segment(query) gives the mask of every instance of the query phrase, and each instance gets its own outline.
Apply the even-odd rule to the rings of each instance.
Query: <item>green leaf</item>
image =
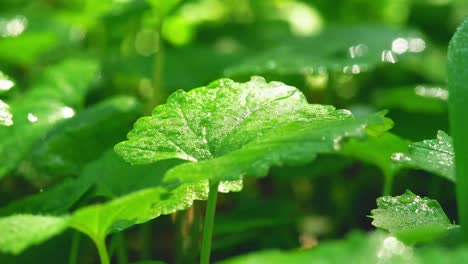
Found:
[[[48,175],[78,175],[87,163],[99,157],[103,152],[111,147],[124,137],[127,130],[140,114],[141,108],[137,100],[132,97],[120,96],[105,100],[81,112],[74,117],[58,125],[49,133],[45,139],[35,146],[30,159],[34,166]]]
[[[386,133],[379,137],[370,137],[364,141],[351,140],[345,144],[340,152],[340,154],[358,159],[370,164],[374,164],[382,170],[385,175],[391,176],[396,173],[400,166],[391,159],[392,155],[396,152],[405,152],[408,148],[410,142],[390,133]]]
[[[0,95],[3,95],[7,93],[12,90],[13,87],[14,89],[15,83],[10,77],[5,74],[0,70]]]
[[[206,181],[195,184],[183,184],[170,191],[163,187],[157,187],[141,190],[100,205],[95,205],[83,208],[74,213],[70,220],[70,225],[76,229],[88,235],[96,241],[102,240],[110,233],[117,232],[129,227],[129,226],[146,222],[163,214],[170,214],[179,210],[184,210],[190,207],[194,200],[206,200],[208,192],[208,184]]]
[[[310,263],[381,263],[404,264],[408,263],[417,264],[441,264],[464,263],[468,257],[468,251],[466,246],[453,249],[435,247],[417,248],[406,246],[400,241],[392,236],[387,236],[379,232],[367,234],[354,232],[347,236],[345,240],[327,241],[321,242],[318,246],[311,249],[292,250],[288,251],[272,250],[267,250],[248,254],[231,258],[217,263],[222,264],[246,264],[261,263],[276,264],[289,263],[293,264]]]
[[[404,194],[395,197],[387,196],[381,197],[377,199],[377,209],[373,209],[371,212],[373,220],[372,224],[377,227],[387,230],[402,240],[408,243],[430,241],[440,236],[456,226],[452,224],[437,201],[426,197],[422,198],[407,190]]]
[[[392,51],[392,42],[399,38],[407,44],[412,40],[416,40],[424,42],[416,32],[402,31],[380,26],[366,26],[351,26],[330,28],[317,36],[300,38],[289,38],[275,47],[255,55],[244,62],[227,69],[226,74],[230,76],[276,73],[281,75],[294,74],[323,74],[327,71],[336,71],[355,74],[366,71],[386,61],[390,63],[395,63],[401,55]],[[417,49],[412,49],[402,53],[413,53]]]
[[[97,69],[97,64],[91,61],[71,59],[65,61],[46,70],[43,74],[42,79],[37,81],[35,85],[25,94],[16,100],[10,103],[11,109],[13,116],[13,125],[8,127],[0,127],[0,136],[3,140],[0,143],[0,154],[3,158],[0,162],[0,178],[15,167],[18,162],[26,155],[34,143],[43,136],[57,123],[67,118],[70,118],[74,113],[73,107],[80,106],[83,101],[91,82],[95,77]]]
[[[380,108],[400,109],[407,112],[422,113],[431,113],[435,114],[440,113],[446,113],[447,109],[447,105],[448,91],[440,87],[432,86],[419,85],[415,87],[402,87],[380,90],[373,97],[373,104]]]
[[[59,215],[67,213],[70,207],[72,207],[94,184],[96,175],[87,175],[85,174],[76,179],[68,179],[58,185],[37,194],[31,195],[19,200],[16,200],[4,207],[0,208],[0,216],[22,213],[20,214],[46,214]]]
[[[111,149],[105,153],[102,157],[88,165],[83,172],[83,176],[97,179],[97,193],[112,198],[119,197],[138,190],[158,186],[163,186],[162,179],[168,169],[184,162],[180,160],[167,160],[148,165],[133,165],[133,166],[126,162]]]
[[[136,123],[133,130],[128,134],[128,140],[118,144],[115,149],[125,160],[134,164],[147,164],[160,160],[177,158],[192,162],[173,167],[166,175],[166,180],[177,179],[187,182],[209,179],[217,181],[228,180],[239,180],[242,175],[264,176],[272,165],[292,164],[303,164],[313,160],[318,153],[334,153],[340,146],[340,142],[343,138],[354,137],[362,137],[366,135],[366,127],[372,124],[383,124],[387,120],[380,114],[371,116],[366,119],[355,120],[347,110],[336,110],[332,106],[310,105],[300,91],[293,87],[277,82],[266,83],[262,77],[253,77],[251,81],[244,83],[237,83],[227,79],[222,79],[203,87],[186,92],[179,91],[170,96],[166,104],[156,107],[151,117],[140,118]]]
[[[0,60],[13,64],[27,65],[32,63],[36,61],[39,57],[47,51],[51,49],[58,44],[58,39],[56,35],[52,33],[48,32],[33,32],[29,33],[25,33],[17,37],[3,38],[0,42]],[[20,52],[14,52],[16,51],[22,51]]]
[[[0,127],[3,126],[9,126],[13,125],[13,116],[10,110],[10,106],[1,100],[0,101]]]
[[[28,247],[42,242],[49,238],[62,232],[67,226],[68,218],[64,217],[45,216],[35,215],[27,215],[20,214],[14,215],[8,217],[0,218],[0,228],[1,232],[0,241],[0,251],[7,253],[17,254]]]
[[[287,251],[271,250],[256,252],[242,256],[235,257],[224,261],[218,262],[220,264],[228,264],[267,263],[271,264],[282,263],[351,263],[378,263],[380,261],[398,260],[401,255],[406,256],[410,254],[410,249],[396,239],[393,244],[396,248],[387,250],[389,249],[384,248],[384,242],[387,237],[381,233],[374,233],[369,236],[358,232],[348,234],[346,240],[332,241],[321,242],[316,248],[300,250],[299,249]],[[395,263],[393,262],[384,262],[387,263]]]
[[[444,131],[438,131],[436,140],[427,140],[410,144],[408,152],[397,152],[392,155],[392,159],[401,166],[406,167],[425,170],[441,176],[453,182],[456,181],[454,170],[454,153],[452,140]]]
[[[182,0],[167,0],[163,1],[157,0],[147,0],[147,1],[151,6],[152,7],[155,14],[157,15],[158,19],[162,19],[170,13],[177,5]]]

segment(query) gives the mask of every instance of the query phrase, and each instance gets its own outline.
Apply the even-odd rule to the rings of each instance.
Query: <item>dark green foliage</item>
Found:
[[[351,0],[327,1],[280,0],[276,1],[235,0],[135,0],[127,1],[105,0],[3,0],[0,5],[0,263],[71,263],[134,264],[200,263],[462,263],[466,260],[467,188],[466,115],[468,75],[466,17],[468,6],[464,1],[373,1]]]

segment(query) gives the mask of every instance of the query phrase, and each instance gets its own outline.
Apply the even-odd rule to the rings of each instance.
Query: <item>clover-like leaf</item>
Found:
[[[407,190],[403,195],[393,197],[389,196],[384,196],[377,199],[377,209],[373,209],[371,212],[373,220],[372,224],[377,227],[387,230],[402,240],[408,243],[433,240],[443,234],[448,230],[457,226],[452,224],[437,201],[418,196]]]
[[[0,238],[0,252],[17,254],[26,248],[33,245],[38,244],[63,231],[67,226],[68,217],[63,217],[45,216],[37,215],[19,214],[1,218],[0,219],[0,229],[1,233]]]
[[[0,162],[0,178],[15,167],[18,162],[26,155],[34,143],[43,136],[56,124],[61,120],[72,117],[75,112],[73,108],[81,105],[92,80],[93,80],[97,71],[97,66],[95,62],[84,60],[71,59],[65,61],[46,70],[43,74],[41,79],[24,95],[10,103],[13,125],[9,126],[0,126],[0,138],[5,139],[0,144],[0,155],[3,157]]]
[[[211,84],[188,92],[179,91],[170,96],[166,104],[156,107],[152,116],[140,118],[128,136],[128,140],[118,144],[114,149],[126,160],[134,164],[146,164],[160,160],[177,158],[191,161],[175,167],[166,174],[166,180],[175,179],[187,182],[194,182],[205,179],[216,181],[231,180],[239,180],[242,175],[265,176],[269,168],[274,165],[306,163],[314,159],[318,153],[330,153],[339,149],[341,139],[349,137],[361,137],[366,135],[366,128],[371,126],[375,129],[386,129],[386,119],[379,114],[363,119],[354,119],[348,110],[337,110],[331,106],[316,105],[308,104],[303,94],[297,89],[279,82],[266,83],[262,77],[253,77],[248,83],[237,83],[228,79],[222,79]]]
[[[436,139],[423,141],[410,144],[408,152],[396,152],[391,156],[394,161],[402,166],[412,168],[425,170],[441,176],[453,182],[456,181],[454,170],[454,160],[455,154],[453,148],[453,143],[451,138],[444,131],[438,131]]]

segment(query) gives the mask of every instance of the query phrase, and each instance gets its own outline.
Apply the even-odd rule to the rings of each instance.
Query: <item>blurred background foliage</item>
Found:
[[[383,109],[390,109],[388,116],[395,121],[394,134],[411,141],[433,138],[438,129],[448,131],[446,103],[446,57],[448,42],[456,27],[468,13],[468,2],[463,0],[345,0],[333,1],[267,0],[1,0],[0,8],[0,121],[7,126],[0,129],[0,152],[2,156],[0,187],[0,205],[6,206],[1,213],[16,212],[11,204],[28,195],[36,195],[60,185],[79,182],[81,187],[61,212],[67,212],[82,205],[112,197],[106,193],[125,193],[157,183],[144,180],[125,189],[103,191],[91,178],[109,178],[113,175],[81,177],[83,169],[123,139],[136,119],[164,101],[170,93],[179,89],[190,90],[222,77],[244,82],[253,74],[294,85],[303,91],[311,103],[329,104],[349,109],[358,117]],[[243,192],[220,197],[213,244],[215,260],[266,248],[313,247],[324,238],[339,238],[352,229],[371,229],[370,220],[365,217],[375,205],[375,200],[382,192],[383,174],[377,166],[348,157],[330,155],[321,157],[314,163],[304,167],[272,169],[271,177],[260,180],[246,179]],[[199,223],[187,223],[185,214],[198,215],[202,209],[197,202],[194,208],[129,229],[110,241],[111,250],[126,244],[129,259],[154,258],[173,263],[189,263],[196,259],[198,242],[186,238],[191,229],[199,232]],[[426,172],[401,170],[395,180],[393,194],[402,193],[406,188],[439,201],[453,220],[455,216],[453,184]],[[43,245],[31,248],[18,257],[0,255],[0,263],[65,263],[69,257],[70,237],[77,235],[70,231]],[[93,245],[83,236],[80,243],[79,263],[93,263],[97,261]],[[144,239],[138,234],[145,228],[151,230],[149,238]],[[69,91],[68,84],[83,85],[81,90]],[[55,113],[61,113],[56,119],[49,117]]]

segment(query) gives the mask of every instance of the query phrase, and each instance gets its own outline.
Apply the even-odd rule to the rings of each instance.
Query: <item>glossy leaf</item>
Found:
[[[18,254],[27,247],[30,246],[41,243],[50,237],[62,232],[66,228],[68,219],[65,217],[43,216],[37,215],[25,215],[19,214],[17,215],[13,215],[8,217],[0,218],[0,228],[1,232],[0,241],[0,251],[8,253]]]
[[[304,96],[296,88],[277,82],[266,83],[263,78],[253,77],[251,81],[244,83],[238,83],[225,79],[214,82],[207,86],[193,90],[187,93],[180,91],[173,94],[164,105],[157,107],[153,112],[153,116],[140,118],[136,123],[134,128],[128,135],[129,140],[120,143],[114,148],[124,159],[134,164],[146,164],[160,160],[176,158],[192,161],[173,168],[166,175],[166,180],[177,179],[187,182],[209,179],[217,181],[228,180],[239,180],[242,175],[264,176],[272,165],[307,163],[314,159],[317,153],[328,153],[336,151],[340,146],[340,141],[344,138],[365,136],[367,127],[386,124],[386,120],[379,114],[365,119],[355,120],[347,110],[335,110],[332,106],[312,105],[308,104]]]
[[[58,125],[49,133],[45,139],[35,146],[31,156],[31,161],[35,166],[48,175],[78,175],[87,163],[99,157],[103,152],[111,147],[124,137],[125,133],[140,114],[141,108],[137,100],[132,97],[121,96],[109,99],[90,107],[79,113],[74,117]]]
[[[93,61],[77,60],[70,59],[50,68],[43,73],[42,79],[37,81],[35,85],[24,95],[10,103],[11,111],[14,125],[7,127],[0,127],[0,138],[9,139],[0,142],[0,154],[3,158],[0,162],[0,178],[8,172],[15,167],[18,162],[26,155],[34,143],[39,139],[57,123],[64,119],[69,118],[74,115],[75,110],[72,108],[81,105],[91,82],[96,76],[97,66]]]
[[[424,42],[415,32],[394,30],[390,28],[376,26],[332,27],[316,36],[303,38],[286,39],[275,47],[260,53],[240,64],[227,69],[226,74],[230,76],[275,73],[280,74],[323,74],[327,71],[336,71],[355,74],[367,71],[384,61],[391,63],[395,63],[400,55],[392,51],[392,42],[397,39],[408,43],[410,39],[417,39]],[[409,51],[405,50],[402,54]]]
[[[373,220],[372,224],[377,227],[387,230],[402,240],[409,243],[433,240],[443,234],[448,230],[455,227],[450,221],[437,201],[418,196],[407,190],[404,194],[395,197],[387,196],[381,197],[377,199],[377,209],[373,209],[371,212]]]
[[[454,173],[454,153],[452,140],[444,131],[438,131],[436,140],[427,140],[410,144],[408,152],[397,152],[392,155],[392,159],[398,164],[405,167],[426,170],[441,176],[453,182],[456,181]]]

